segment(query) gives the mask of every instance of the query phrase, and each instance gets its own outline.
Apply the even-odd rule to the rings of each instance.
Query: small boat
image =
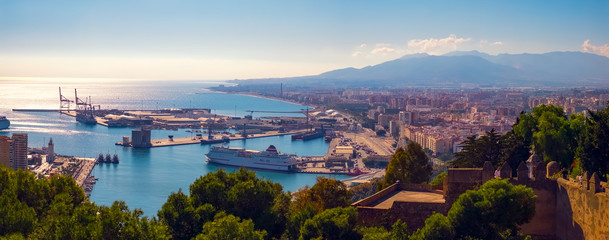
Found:
[[[118,154],[114,154],[112,159],[112,163],[119,163],[119,159],[117,155]]]

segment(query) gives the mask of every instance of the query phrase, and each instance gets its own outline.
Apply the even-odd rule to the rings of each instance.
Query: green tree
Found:
[[[530,156],[530,143],[526,143],[523,137],[515,134],[513,130],[501,136],[501,143],[502,153],[501,160],[499,164],[503,165],[506,161],[512,169],[515,176],[516,171],[521,162],[526,161]]]
[[[197,240],[239,239],[248,240],[262,240],[266,235],[266,231],[262,230],[262,231],[255,230],[254,223],[250,220],[241,220],[240,218],[233,215],[227,215],[222,212],[216,215],[213,221],[205,223],[200,234],[196,236]]]
[[[238,172],[227,173],[223,170],[219,170],[201,177],[194,182],[190,187],[190,197],[192,201],[193,207],[197,208],[205,204],[210,204],[216,208],[244,219],[252,219],[256,227],[266,230],[272,236],[279,236],[285,227],[285,222],[281,222],[273,208],[276,202],[275,199],[282,196],[283,192],[280,184],[257,178],[254,172],[241,168]]]
[[[545,105],[541,105],[532,109],[532,112],[528,114],[523,113],[519,116],[518,121],[513,128],[514,133],[524,139],[524,142],[531,144],[534,148],[536,153],[541,155],[545,162],[556,161],[560,163],[563,167],[570,167],[574,157],[577,146],[576,136],[577,134],[577,129],[572,129],[571,124],[561,106]],[[574,121],[578,120],[577,117]]]
[[[387,167],[386,171],[384,187],[386,187],[394,183],[398,180],[403,183],[422,183],[428,181],[432,171],[432,167],[429,161],[429,158],[418,143],[411,142],[407,145],[407,149],[398,148],[394,154]]]
[[[578,144],[576,152],[576,156],[580,159],[580,168],[591,173],[596,172],[602,180],[606,180],[606,174],[608,173],[609,157],[609,101],[608,105],[605,109],[598,111],[590,111],[590,117],[585,120],[584,124],[577,124],[581,118],[575,118],[572,125],[579,126],[583,126],[579,133],[578,140]]]
[[[470,136],[462,143],[463,147],[461,151],[454,154],[456,158],[450,163],[454,166],[459,167],[482,167],[485,161],[489,161],[495,166],[499,166],[503,154],[502,150],[503,148],[501,138],[493,128],[478,139],[475,135]]]
[[[199,206],[199,212],[194,208],[189,197],[184,194],[181,189],[176,193],[172,193],[168,198],[167,202],[163,204],[162,208],[158,213],[159,220],[168,226],[168,227],[173,239],[190,239],[194,237],[199,233],[201,228],[206,221],[212,220],[215,210],[211,204],[206,204]]]
[[[338,208],[328,209],[314,216],[313,218],[306,220],[300,231],[302,239],[311,239],[315,238],[328,239],[355,239],[360,237],[358,233],[354,230],[358,214],[356,209],[352,207],[342,208]]]
[[[504,239],[518,236],[518,226],[527,222],[532,218],[535,212],[535,203],[536,197],[532,189],[522,185],[515,186],[509,183],[507,179],[495,179],[485,182],[478,190],[469,190],[460,196],[452,206],[447,215],[435,214],[426,220],[426,225],[412,235],[412,239]]]
[[[430,183],[430,185],[434,186],[438,186],[443,184],[444,179],[447,175],[447,172],[442,172],[433,179]]]
[[[409,239],[414,240],[450,240],[455,239],[455,233],[452,225],[449,218],[439,213],[435,213],[425,220],[425,226],[417,231],[411,235]]]
[[[87,200],[82,190],[70,176],[56,175],[50,178],[36,179],[33,173],[21,171],[16,171],[0,166],[0,207],[0,237],[7,236],[11,238],[44,239],[168,239],[166,226],[153,219],[142,217],[143,212],[138,209],[130,212],[123,202],[117,202],[111,207],[100,207]]]
[[[391,237],[392,240],[407,240],[409,235],[408,233],[407,224],[398,219],[392,226]]]
[[[314,208],[318,212],[328,209],[338,207],[346,207],[350,205],[351,192],[349,192],[346,185],[341,181],[320,176],[316,180],[316,184],[310,188],[306,187],[298,191],[294,196],[294,202],[293,207],[295,212],[299,211],[307,206]]]

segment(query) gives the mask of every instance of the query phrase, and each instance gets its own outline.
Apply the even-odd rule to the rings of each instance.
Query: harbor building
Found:
[[[131,138],[132,147],[137,148],[147,148],[152,147],[151,140],[151,129],[147,127],[143,127],[140,129],[136,129],[132,130],[132,140]]]
[[[11,164],[11,145],[12,139],[7,136],[0,136],[0,165],[4,165],[3,166],[8,168],[12,167]]]
[[[28,133],[13,133],[12,135],[11,154],[11,158],[12,166],[14,170],[22,169],[23,171],[27,170],[27,156],[28,150],[27,152],[28,142]]]

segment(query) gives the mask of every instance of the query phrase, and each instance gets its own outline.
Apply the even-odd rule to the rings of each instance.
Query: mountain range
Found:
[[[361,68],[349,68],[339,69],[312,76],[280,78],[236,80],[230,81],[241,85],[283,83],[292,86],[341,87],[415,87],[419,86],[440,87],[564,87],[609,87],[609,58],[594,54],[579,52],[552,52],[541,54],[507,54],[491,55],[475,51],[458,51],[442,55],[414,54],[378,64]]]

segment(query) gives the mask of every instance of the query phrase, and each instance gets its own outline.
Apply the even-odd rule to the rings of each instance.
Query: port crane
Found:
[[[70,103],[72,103],[75,101],[70,100],[62,94],[61,89],[61,87],[59,87],[60,105],[60,112],[64,110],[69,111],[70,111]]]

